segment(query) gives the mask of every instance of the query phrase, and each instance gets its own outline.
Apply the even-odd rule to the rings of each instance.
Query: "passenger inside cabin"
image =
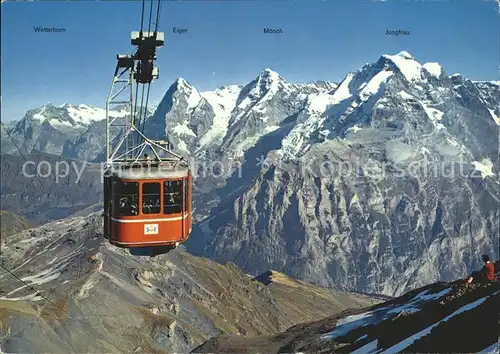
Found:
[[[130,198],[125,197],[120,199],[120,214],[125,216],[130,215],[137,215],[137,205],[138,205],[136,196],[133,196]]]
[[[143,206],[143,212],[148,213],[146,214],[158,213],[160,209],[160,202],[159,198],[154,199],[150,198],[143,198],[143,203],[142,208]]]

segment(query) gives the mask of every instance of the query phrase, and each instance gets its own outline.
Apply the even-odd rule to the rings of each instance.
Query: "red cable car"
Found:
[[[152,253],[165,251],[174,248],[188,239],[192,229],[191,188],[191,174],[188,167],[173,167],[167,163],[158,163],[152,164],[148,162],[134,166],[126,165],[119,169],[108,171],[104,178],[104,186],[105,218],[104,222],[105,234],[111,244],[119,247],[134,248],[155,247]],[[148,171],[143,171],[146,166]]]
[[[104,235],[112,245],[129,249],[132,254],[154,256],[171,250],[187,240],[192,230],[191,186],[192,180],[189,164],[183,157],[171,151],[169,143],[164,140],[155,140],[147,138],[144,133],[150,82],[158,77],[158,69],[153,65],[156,58],[156,49],[164,43],[164,35],[160,32],[143,32],[141,27],[141,32],[132,32],[132,44],[138,46],[135,55],[118,55],[116,69],[106,104],[106,171],[104,177]],[[109,107],[114,104],[119,105],[127,104],[130,114],[130,120],[111,117]],[[133,93],[137,94],[142,86],[142,96],[138,112]],[[147,84],[146,107],[143,106],[144,89]],[[154,159],[149,159],[145,152],[152,152]],[[119,139],[113,148],[111,146],[114,139]],[[119,134],[112,138],[111,132]]]

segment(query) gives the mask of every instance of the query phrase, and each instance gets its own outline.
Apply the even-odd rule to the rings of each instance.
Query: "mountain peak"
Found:
[[[382,57],[388,59],[392,61],[399,61],[403,60],[405,61],[409,60],[411,61],[415,61],[415,59],[409,52],[405,51],[401,51],[398,53],[393,55],[387,54],[382,55]]]
[[[381,57],[393,64],[393,65],[409,82],[417,80],[421,78],[421,73],[422,65],[416,61],[412,55],[406,51],[402,51],[395,55],[390,55],[386,54]]]
[[[256,86],[261,88],[261,90],[265,88],[265,91],[270,90],[277,90],[279,85],[284,81],[279,74],[275,71],[269,68],[266,68],[260,73],[254,82],[255,82]]]
[[[40,107],[38,108],[41,109],[43,109],[41,110],[48,108],[55,108],[55,107],[51,102],[47,102],[47,103],[43,105]]]
[[[186,110],[190,110],[196,107],[200,102],[202,98],[197,89],[182,77],[178,77],[175,81],[167,92],[168,93],[164,96],[167,97],[172,94],[184,101],[186,104]]]
[[[414,59],[414,58],[409,52],[402,50],[404,51],[400,51],[397,55],[396,53],[396,56],[401,57],[405,59]]]
[[[279,80],[280,76],[277,72],[269,68],[265,68],[259,75],[259,78],[266,78],[267,80],[274,81]]]
[[[175,83],[178,87],[179,88],[192,87],[192,85],[186,80],[182,77],[179,77],[175,80],[174,85]]]

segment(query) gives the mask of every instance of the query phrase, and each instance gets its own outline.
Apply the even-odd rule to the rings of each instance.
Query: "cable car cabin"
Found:
[[[104,234],[111,244],[119,247],[134,249],[140,255],[154,255],[164,253],[187,240],[192,229],[191,188],[191,174],[188,167],[168,167],[157,164],[145,172],[143,168],[124,168],[108,170],[104,178],[104,201],[105,205]]]

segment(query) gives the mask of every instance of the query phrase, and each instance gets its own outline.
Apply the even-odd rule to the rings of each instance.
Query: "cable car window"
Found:
[[[180,213],[182,209],[181,205],[182,187],[182,180],[177,180],[173,181],[164,181],[164,214]]]
[[[142,214],[159,214],[161,210],[160,202],[161,188],[160,183],[142,183]]]
[[[184,179],[184,211],[187,211],[188,209],[188,201],[189,203],[188,196],[188,187],[189,187],[188,183],[188,179]]]
[[[119,216],[133,216],[138,215],[138,197],[139,187],[137,182],[122,182],[118,185],[119,197]]]

